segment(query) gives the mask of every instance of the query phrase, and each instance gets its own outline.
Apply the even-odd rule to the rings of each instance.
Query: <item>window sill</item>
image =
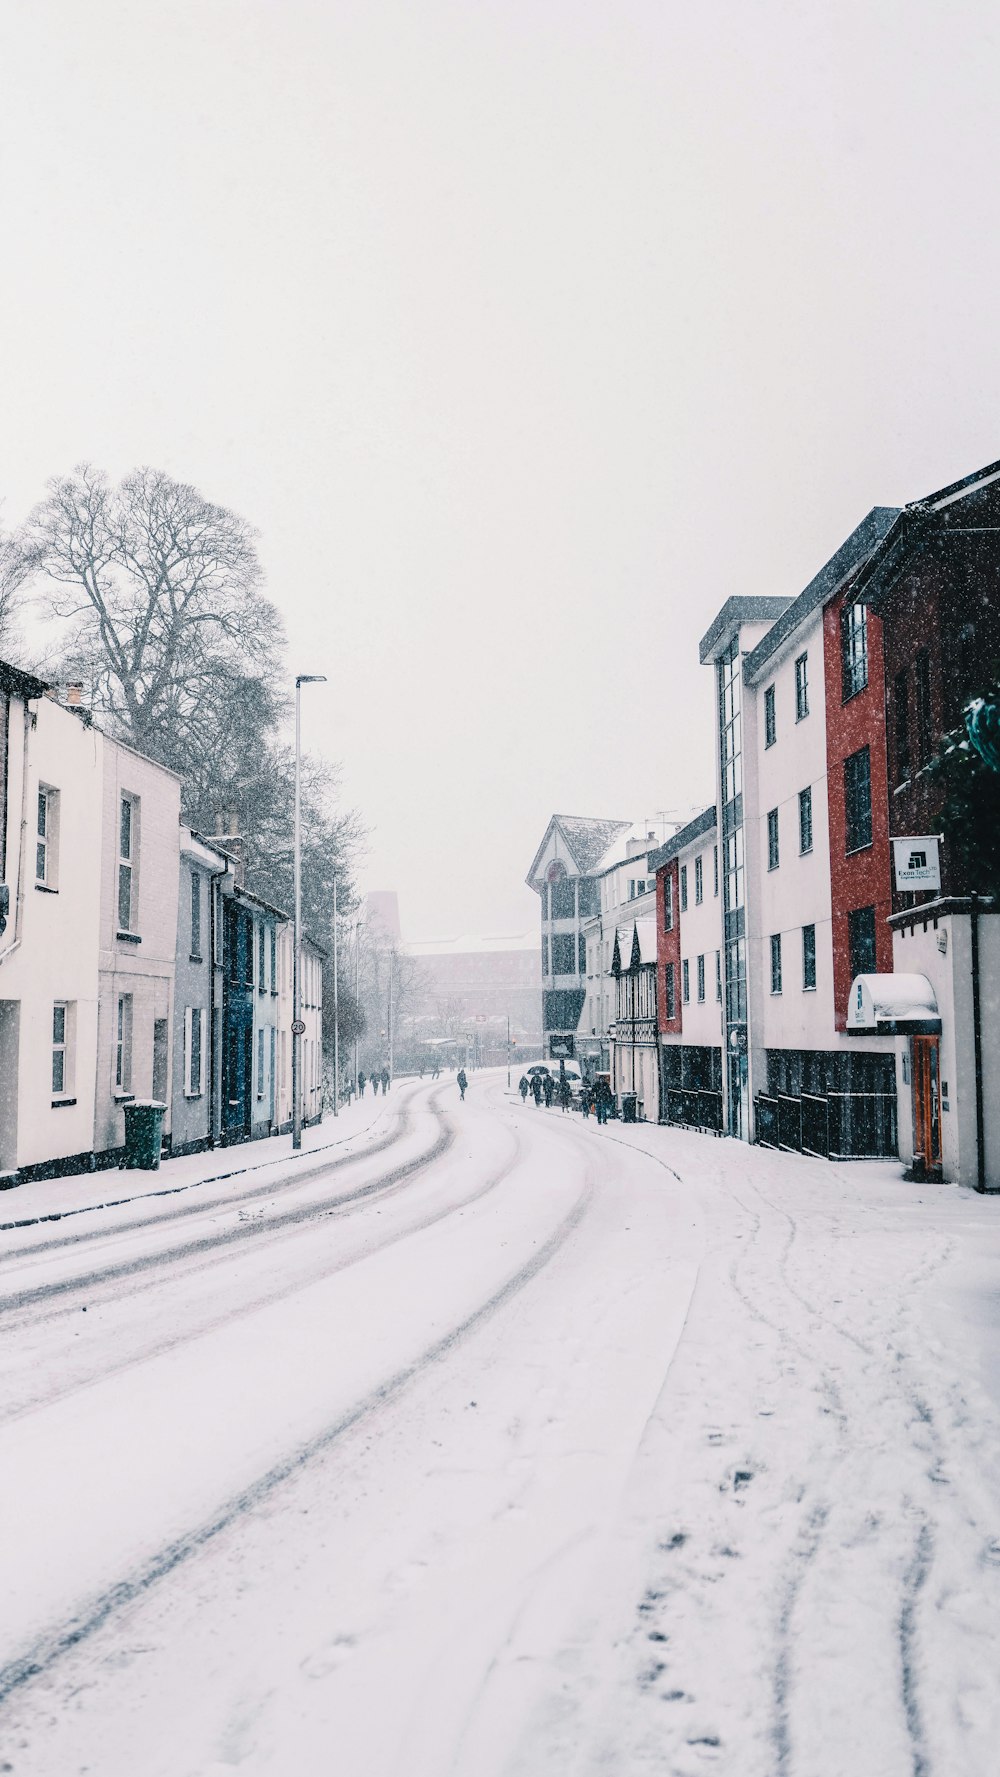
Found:
[[[202,955],[191,953],[189,956],[189,963],[199,965],[203,963],[204,959]]]
[[[121,1103],[133,1102],[135,1098],[135,1094],[130,1091],[122,1091],[115,1088],[112,1093],[112,1097],[116,1102]]]
[[[852,848],[848,848],[845,852],[845,857],[851,857],[859,855],[863,852],[873,849],[873,839]]]
[[[796,714],[795,720],[797,724],[804,720],[808,719],[810,713],[808,709],[804,711]]]
[[[34,885],[36,892],[40,892],[44,894],[55,895],[59,893],[58,889],[44,883],[36,882]]]
[[[122,930],[118,930],[116,934],[117,941],[137,945],[141,943],[141,935]]]
[[[856,687],[842,695],[842,708],[868,689],[868,681],[866,680],[865,684]]]
[[[51,1100],[51,1108],[55,1109],[60,1108],[69,1108],[77,1105],[78,1100],[74,1097],[60,1097]]]
[[[768,750],[776,744],[776,736],[769,739],[765,739],[765,750]]]
[[[204,1095],[201,1090],[194,1092],[189,1091],[185,1088],[184,1097],[187,1102],[195,1102],[201,1099]]]
[[[800,857],[804,857],[811,856],[815,848],[811,845],[807,847],[800,848]]]
[[[781,865],[778,863],[769,863],[767,868],[769,874],[776,872]]]
[[[817,991],[816,983],[809,985],[804,985],[802,991],[805,993],[813,993]]]

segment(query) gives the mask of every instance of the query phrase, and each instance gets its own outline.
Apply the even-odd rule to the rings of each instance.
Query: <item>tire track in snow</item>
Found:
[[[47,1408],[77,1391],[123,1373],[233,1322],[252,1317],[256,1313],[376,1255],[403,1240],[423,1232],[455,1214],[463,1212],[497,1189],[519,1163],[523,1144],[516,1129],[511,1133],[516,1147],[509,1159],[472,1193],[379,1240],[359,1252],[301,1276],[281,1287],[208,1321],[201,1322],[116,1363],[106,1364],[96,1376],[72,1380],[64,1387],[0,1415],[0,1425],[7,1425]],[[370,1207],[370,1201],[345,1200],[321,1212],[323,1218],[353,1215]],[[412,1175],[377,1193],[380,1201],[395,1195],[412,1183]]]
[[[319,1198],[263,1219],[253,1219],[153,1252],[0,1297],[0,1314],[9,1314],[85,1291],[126,1278],[137,1281],[142,1275],[200,1255],[218,1255],[220,1250],[254,1239],[273,1236],[323,1218],[344,1205],[360,1205],[406,1181],[441,1157],[455,1141],[457,1130],[444,1124],[439,1105],[435,1101],[428,1106],[440,1125],[437,1136],[428,1150],[374,1180],[331,1198]],[[369,1159],[371,1148],[364,1153],[338,1159],[296,1176],[295,1188],[347,1166]],[[267,1186],[224,1204],[230,1212],[256,1197],[275,1195],[274,1186]],[[393,1146],[406,1131],[402,1130],[384,1145]],[[140,1235],[149,1224],[142,1223],[134,1231]],[[198,1214],[206,1214],[208,1206],[199,1206]]]
[[[230,1499],[213,1516],[193,1530],[172,1541],[134,1571],[93,1599],[86,1607],[0,1668],[0,1706],[26,1685],[49,1672],[63,1658],[86,1641],[128,1605],[136,1601],[275,1493],[285,1481],[322,1455],[358,1423],[390,1406],[408,1385],[435,1364],[440,1362],[511,1302],[547,1267],[583,1221],[594,1195],[595,1183],[591,1168],[587,1167],[578,1201],[539,1248],[499,1289],[448,1333],[431,1343],[417,1358],[403,1366],[341,1416]]]

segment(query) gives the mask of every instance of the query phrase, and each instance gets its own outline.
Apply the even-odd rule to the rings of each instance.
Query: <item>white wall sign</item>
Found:
[[[909,891],[923,889],[940,890],[941,884],[939,849],[939,838],[932,836],[893,839],[895,885],[897,889]]]

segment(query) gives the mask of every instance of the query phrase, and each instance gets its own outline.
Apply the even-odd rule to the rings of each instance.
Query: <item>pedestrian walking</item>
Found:
[[[555,1092],[555,1086],[551,1075],[546,1074],[544,1078],[543,1089],[546,1108],[551,1108]]]
[[[594,1098],[597,1121],[601,1126],[606,1123],[610,1110],[613,1104],[613,1095],[608,1081],[601,1077],[596,1081],[594,1089]]]
[[[531,1084],[530,1088],[534,1101],[535,1107],[539,1108],[542,1096],[542,1088],[540,1076],[538,1074],[534,1074],[531,1079]]]
[[[530,1089],[528,1080],[526,1076],[522,1075],[519,1083],[518,1088],[523,1104],[525,1103]]]
[[[467,1076],[463,1067],[458,1073],[457,1078],[457,1082],[460,1091],[461,1101],[464,1101],[466,1091],[468,1084]]]
[[[391,1082],[388,1070],[385,1066],[382,1070],[381,1077],[383,1095],[387,1094]]]
[[[590,1113],[592,1106],[592,1087],[588,1084],[584,1084],[581,1093],[581,1107],[584,1118],[589,1120]]]
[[[565,1074],[562,1074],[559,1081],[558,1090],[558,1096],[560,1107],[564,1112],[570,1108],[572,1096],[570,1083]]]
[[[365,1072],[360,1071],[358,1075],[358,1084],[359,1096],[363,1098],[367,1081]]]

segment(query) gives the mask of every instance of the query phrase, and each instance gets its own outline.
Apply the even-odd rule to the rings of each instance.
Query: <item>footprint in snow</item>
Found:
[[[311,1679],[320,1679],[330,1675],[347,1661],[355,1651],[355,1642],[352,1636],[342,1636],[336,1638],[326,1646],[304,1660],[301,1664],[303,1675]]]

